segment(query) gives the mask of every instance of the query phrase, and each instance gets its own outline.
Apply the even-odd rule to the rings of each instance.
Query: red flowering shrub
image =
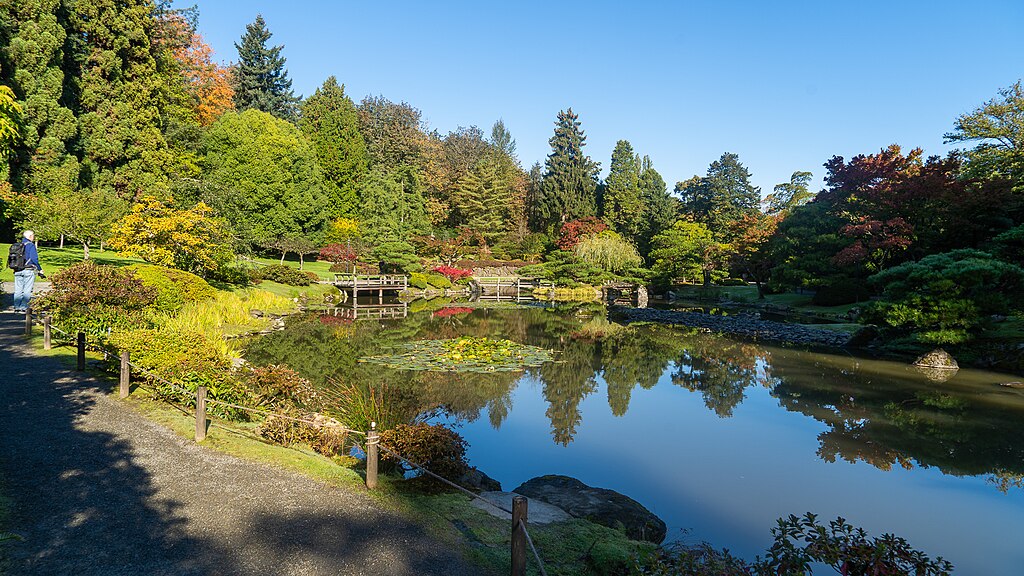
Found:
[[[457,281],[462,279],[471,277],[473,273],[472,270],[452,267],[442,265],[444,266],[438,266],[432,269],[433,272],[443,275],[452,281]]]
[[[464,307],[447,307],[433,312],[432,316],[436,318],[444,318],[473,312],[474,308]]]
[[[601,219],[594,217],[587,217],[580,219],[571,221],[563,224],[559,231],[559,237],[556,243],[557,247],[562,250],[571,250],[581,241],[586,238],[592,236],[609,229],[607,225]]]
[[[342,244],[329,244],[320,249],[318,259],[333,263],[352,262],[358,258],[357,252],[350,247]]]

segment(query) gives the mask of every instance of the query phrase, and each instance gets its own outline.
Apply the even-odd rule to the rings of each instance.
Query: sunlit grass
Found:
[[[200,332],[226,355],[233,356],[237,350],[237,343],[224,337],[241,335],[264,330],[270,327],[273,320],[267,315],[278,315],[294,312],[297,308],[296,303],[288,298],[261,289],[247,289],[234,292],[218,292],[214,298],[205,301],[188,304],[173,316],[162,317],[159,321],[161,329],[186,332]],[[253,314],[255,310],[262,313]]]

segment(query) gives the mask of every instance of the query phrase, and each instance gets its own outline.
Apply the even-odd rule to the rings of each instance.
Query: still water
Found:
[[[315,314],[292,318],[286,330],[252,342],[246,357],[254,363],[285,363],[324,387],[338,381],[370,386],[385,383],[416,411],[453,424],[469,443],[469,461],[510,489],[542,474],[564,474],[594,486],[616,490],[637,500],[668,523],[670,540],[705,541],[751,559],[771,543],[769,531],[777,517],[813,511],[826,521],[840,515],[876,535],[889,531],[907,538],[912,546],[955,563],[957,574],[1024,575],[1024,391],[997,385],[1020,377],[964,369],[944,383],[899,363],[807,352],[743,342],[690,329],[657,325],[623,326],[608,320],[607,310],[595,304],[555,308],[464,305],[414,302],[401,319],[361,319]],[[356,362],[359,357],[384,353],[407,341],[458,337],[462,335],[502,337],[559,351],[557,362],[519,373],[448,373],[404,371]]]

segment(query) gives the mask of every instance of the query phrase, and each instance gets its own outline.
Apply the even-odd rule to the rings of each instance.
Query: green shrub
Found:
[[[452,283],[448,278],[441,274],[435,273],[426,273],[424,275],[428,284],[433,287],[440,289],[452,288]]]
[[[748,282],[741,278],[727,278],[719,283],[722,286],[747,286]]]
[[[841,281],[822,286],[815,293],[811,301],[814,306],[837,306],[866,301],[871,298],[871,289],[862,281],[851,279]]]
[[[239,377],[249,397],[248,406],[264,409],[275,409],[293,406],[316,412],[323,408],[323,400],[311,383],[293,370],[283,365],[270,365],[264,367],[250,368],[240,374]]]
[[[393,451],[421,465],[435,473],[450,480],[455,480],[462,476],[468,469],[466,458],[466,442],[459,434],[444,426],[437,424],[433,425],[422,423],[408,425],[403,424],[381,432],[380,443]],[[399,461],[384,451],[384,458],[393,462]]]
[[[987,253],[975,250],[956,250],[951,252],[928,256],[917,262],[906,263],[879,273],[868,279],[872,284],[882,288],[882,300],[865,308],[861,316],[862,321],[879,324],[888,328],[897,335],[911,334],[921,342],[933,344],[960,343],[970,339],[989,315],[1011,313],[1024,296],[1024,269],[997,259]]]
[[[156,291],[155,307],[162,312],[172,313],[177,311],[187,304],[198,302],[212,298],[216,294],[216,290],[203,279],[193,274],[180,270],[153,265],[143,264],[137,264],[128,267],[144,285]]]
[[[277,264],[259,268],[257,272],[261,280],[268,280],[292,286],[308,286],[318,279],[317,275],[284,265]]]
[[[226,265],[218,268],[208,274],[209,280],[226,284],[245,287],[258,283],[259,279],[255,277],[255,270],[250,267],[242,265]]]
[[[425,289],[429,286],[429,281],[426,275],[422,273],[416,272],[410,273],[409,282],[409,286],[420,289]]]
[[[231,378],[231,362],[219,346],[212,345],[205,336],[197,332],[147,329],[129,329],[111,333],[109,340],[120,351],[129,351],[132,363],[191,391],[200,385],[206,386],[211,398],[237,402],[243,399],[240,386]],[[153,382],[162,393],[171,396],[179,396],[171,387],[157,381]]]
[[[74,265],[56,273],[51,278],[52,286],[49,292],[35,301],[34,308],[51,312],[56,327],[72,334],[79,331],[85,332],[90,344],[103,344],[111,330],[145,327],[151,326],[152,317],[150,310],[157,299],[157,290],[145,285],[132,270],[96,264],[90,261]]]

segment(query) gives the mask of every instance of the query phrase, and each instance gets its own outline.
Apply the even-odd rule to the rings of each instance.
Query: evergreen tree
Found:
[[[652,238],[673,225],[677,215],[677,201],[668,191],[664,178],[653,168],[650,158],[646,156],[642,159],[639,183],[645,211],[642,220],[642,227],[637,242],[641,254],[645,257],[650,253]]]
[[[750,173],[739,161],[738,155],[731,153],[724,153],[719,160],[713,161],[704,177],[677,184],[676,191],[681,195],[683,212],[690,215],[696,221],[704,224],[719,238],[728,239],[730,225],[738,220],[744,215],[758,211],[760,203],[760,189],[750,184]]]
[[[460,212],[465,216],[465,222],[472,230],[481,234],[489,244],[493,245],[504,233],[511,220],[510,215],[513,194],[509,179],[500,170],[499,159],[495,154],[481,160],[476,167],[460,179],[457,195]]]
[[[541,203],[543,179],[543,167],[539,162],[535,162],[531,167],[527,175],[527,181],[525,197],[525,217],[529,225],[530,230],[537,232],[542,231],[545,226],[542,215],[540,211]]]
[[[582,151],[587,141],[577,115],[570,109],[559,112],[553,137],[549,140],[552,150],[545,163],[545,171],[536,208],[538,219],[546,227],[584,217],[597,215],[597,178],[600,166]]]
[[[490,144],[510,157],[515,158],[516,152],[516,142],[509,131],[506,128],[502,119],[498,119],[492,127]]]
[[[379,168],[373,169],[367,176],[360,194],[360,222],[363,228],[363,238],[378,246],[398,242],[402,243],[412,236],[428,234],[430,227],[426,212],[422,183],[415,167],[405,166],[388,173]]]
[[[234,100],[236,109],[242,111],[251,108],[266,112],[285,120],[294,120],[300,98],[296,97],[291,87],[292,83],[285,68],[286,59],[281,55],[282,46],[267,47],[267,43],[273,34],[268,30],[262,15],[257,15],[256,20],[247,26],[240,43],[235,44],[239,57],[234,79]]]
[[[339,86],[335,77],[330,76],[318,90],[302,104],[300,127],[312,144],[324,174],[325,184],[330,201],[330,211],[332,219],[340,216],[349,217],[354,215],[357,209],[357,190],[360,181],[368,170],[368,156],[365,142],[359,130],[358,114],[354,104],[344,91],[344,86]]]
[[[602,215],[605,222],[613,229],[633,242],[642,230],[645,208],[639,183],[640,175],[640,163],[628,141],[619,140],[612,154],[609,176],[604,182]]]
[[[791,176],[790,182],[776,185],[773,190],[774,191],[765,198],[766,214],[785,216],[795,208],[803,205],[813,199],[814,193],[809,190],[809,184],[813,176],[811,172],[801,171],[795,171]]]

